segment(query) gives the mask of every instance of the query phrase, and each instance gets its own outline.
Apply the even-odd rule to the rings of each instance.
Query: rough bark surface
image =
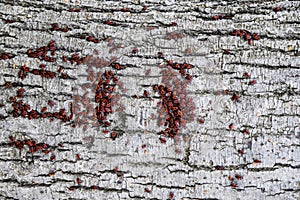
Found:
[[[0,131],[0,199],[244,199],[299,199],[300,179],[300,142],[300,1],[146,1],[44,0],[0,0],[0,73]],[[154,84],[167,86],[177,93],[183,114],[178,135],[171,137],[163,136],[165,113],[159,94],[151,89]],[[111,126],[105,127],[95,115],[97,104],[94,91],[97,86],[105,87],[98,80],[106,70],[111,70],[118,78],[113,94],[112,113],[106,117]],[[65,109],[67,117],[73,114],[73,118],[59,119],[60,113],[47,117],[34,119],[34,114],[26,113],[23,117],[14,112],[11,96],[16,96],[18,89],[20,94],[16,101],[23,100],[24,104],[31,105],[29,110],[36,110],[38,116],[42,115],[42,107],[46,107],[49,114]],[[35,50],[40,47],[48,45],[51,40],[55,41],[55,55],[48,52],[47,56],[55,58],[54,62],[44,61],[42,57],[32,55],[28,49]],[[171,60],[175,63],[188,63],[194,67],[185,71],[193,77],[189,81],[170,65]],[[247,40],[243,37],[233,36],[233,30],[247,30],[251,37],[255,32],[260,36],[259,40]],[[42,63],[47,71],[55,72],[54,78],[41,77],[39,70]],[[31,69],[26,75],[24,65]],[[117,69],[116,63],[124,68]]]

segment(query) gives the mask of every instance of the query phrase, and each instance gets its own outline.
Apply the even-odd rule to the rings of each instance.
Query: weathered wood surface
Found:
[[[11,59],[0,59],[1,113],[0,195],[0,199],[169,199],[174,194],[174,199],[299,199],[300,179],[300,155],[299,151],[300,127],[300,57],[300,1],[222,1],[203,2],[193,1],[79,1],[56,0],[46,1],[0,0],[1,24],[0,38],[1,54],[7,53]],[[103,127],[97,125],[97,119],[90,119],[86,125],[79,123],[85,116],[81,113],[75,114],[72,121],[64,122],[55,118],[51,123],[48,118],[32,119],[13,117],[13,107],[9,99],[20,87],[6,87],[5,82],[21,82],[25,91],[23,101],[38,111],[45,105],[51,113],[64,108],[70,116],[70,103],[81,104],[81,111],[92,113],[77,97],[84,95],[95,109],[94,93],[84,87],[86,83],[98,83],[98,74],[88,80],[92,72],[101,73],[112,68],[107,65],[116,62],[126,65],[126,69],[116,71],[121,84],[115,90],[120,94],[118,104],[122,109],[108,116],[112,123],[109,129],[120,133],[114,141],[109,134],[103,134]],[[166,144],[162,144],[157,133],[166,128],[157,124],[155,117],[158,111],[159,95],[152,90],[152,85],[164,82],[168,74],[177,77],[181,85],[187,83],[185,104],[181,106],[187,119],[187,124],[174,139],[166,137]],[[30,73],[23,81],[18,75],[20,68],[25,65],[32,69],[38,69],[41,63],[46,63],[46,70],[56,72],[60,65],[72,79],[64,79],[58,76],[50,80]],[[47,45],[51,40],[55,41],[56,48],[55,63],[45,62],[40,59],[28,57],[27,50]],[[49,155],[39,151],[30,154],[26,145],[20,150],[10,143],[9,135],[18,140],[32,139],[40,143],[49,143]],[[103,59],[108,62],[98,66],[84,62],[80,64],[63,62],[62,56],[75,54]],[[168,59],[178,63],[189,63],[195,66],[187,71],[194,77],[190,83],[184,82],[179,73],[166,65]],[[242,38],[229,35],[234,29],[245,29],[258,35],[262,38],[251,45]],[[83,33],[100,39],[98,44],[79,38]],[[213,16],[222,14],[229,15],[230,19],[213,20]],[[68,31],[50,29],[52,23],[57,23],[59,28],[68,27]],[[149,90],[149,98],[143,98],[143,90]],[[70,8],[81,8],[81,12],[69,12]],[[47,106],[48,100],[54,100],[54,107]],[[232,100],[233,93],[239,96],[238,101]],[[250,79],[245,78],[245,71],[251,75]],[[280,6],[282,10],[274,11],[275,6]],[[254,79],[257,84],[247,84]],[[201,118],[205,123],[198,123]],[[77,178],[82,181],[78,185]]]

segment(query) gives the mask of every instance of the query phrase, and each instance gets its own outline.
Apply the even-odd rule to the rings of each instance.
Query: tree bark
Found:
[[[1,21],[0,42],[1,47],[0,108],[1,145],[0,170],[0,199],[263,199],[299,199],[300,180],[299,175],[300,103],[299,2],[249,1],[208,2],[190,1],[74,1],[0,0]],[[156,90],[155,84],[162,87]]]

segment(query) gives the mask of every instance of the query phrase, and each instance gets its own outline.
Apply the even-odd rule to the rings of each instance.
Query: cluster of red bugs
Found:
[[[283,8],[279,6],[277,6],[273,8],[274,13],[275,12],[278,12],[283,10]]]
[[[18,73],[19,78],[23,79],[22,80],[26,78],[29,72],[30,73],[36,75],[38,75],[45,78],[49,79],[53,79],[56,75],[56,73],[51,71],[46,70],[42,68],[43,69],[31,69],[25,65],[21,67]]]
[[[0,60],[5,60],[13,58],[14,56],[6,53],[2,53],[0,56]]]
[[[238,186],[238,181],[242,180],[243,178],[244,177],[238,174],[235,174],[235,176],[228,176],[228,180],[231,181],[230,186],[233,188],[237,188]]]
[[[111,63],[110,66],[111,67],[114,69],[119,70],[125,69],[126,67],[126,66],[119,63],[113,62],[115,63]]]
[[[99,126],[97,116],[94,107],[91,103],[93,101],[89,97],[90,92],[94,94],[96,93],[96,88],[100,86],[98,86],[99,81],[97,77],[103,77],[103,72],[95,72],[94,68],[103,68],[111,65],[115,60],[115,57],[110,61],[94,56],[90,55],[86,57],[83,63],[88,66],[86,70],[88,74],[87,79],[88,82],[80,85],[81,89],[85,91],[84,95],[77,95],[73,96],[74,104],[73,111],[76,117],[75,121],[76,125],[74,123],[73,127],[77,125],[83,125],[83,130],[86,130],[88,127],[88,123],[95,127]],[[125,90],[124,85],[121,81],[119,81],[117,77],[113,78],[115,84],[120,88],[118,89]],[[111,106],[115,106],[120,96],[119,94],[115,93],[114,98],[110,101]],[[120,112],[124,109],[123,105],[116,109],[116,111]],[[116,68],[120,69],[125,67],[119,67],[117,63],[114,63],[113,65],[116,70]],[[111,135],[112,137],[116,137],[116,132],[112,132]],[[102,130],[106,134],[110,131],[106,130]],[[98,55],[98,53],[96,50],[95,54]],[[77,90],[76,87],[72,89]]]
[[[222,14],[220,15],[215,15],[212,17],[214,21],[215,20],[229,19],[232,19],[232,16],[228,15]]]
[[[253,40],[260,40],[260,36],[256,33],[252,33],[246,30],[242,29],[237,29],[233,31],[230,34],[230,35],[235,36],[243,37],[247,42],[248,40],[248,44],[251,45],[253,44]]]
[[[195,106],[193,102],[193,99],[187,95],[187,86],[190,81],[186,79],[181,80],[178,76],[178,74],[173,70],[169,70],[171,69],[167,68],[161,71],[162,77],[162,84],[164,84],[167,88],[171,88],[174,93],[178,98],[180,105],[184,105],[186,106],[181,106],[181,110],[183,114],[181,118],[181,127],[185,127],[186,123],[189,122],[194,121],[195,116],[194,114]],[[164,114],[163,109],[159,109],[158,112],[159,116]],[[158,118],[158,125],[163,125],[162,119]]]
[[[191,64],[185,63],[179,64],[181,63],[176,63],[171,60],[167,60],[167,62],[168,66],[176,70],[178,70],[181,75],[186,79],[190,81],[192,78],[192,76],[188,74],[186,74],[186,69],[191,69],[195,67]]]
[[[50,146],[48,144],[44,143],[38,143],[35,141],[30,139],[20,140],[14,140],[16,139],[12,136],[9,136],[10,141],[9,145],[12,147],[14,146],[19,149],[21,149],[25,147],[25,145],[27,145],[29,149],[29,152],[32,153],[38,152],[40,151],[44,153],[44,154],[48,154],[51,150]]]
[[[113,112],[112,107],[112,100],[114,97],[113,93],[115,89],[115,85],[109,83],[111,82],[111,81],[115,83],[119,80],[117,78],[115,75],[112,71],[105,71],[99,79],[98,86],[97,84],[95,95],[95,102],[99,105],[95,108],[96,110],[96,114],[98,121],[98,122],[101,126],[108,127],[110,126],[110,122],[107,121],[107,115]],[[111,138],[114,139],[116,138],[118,134],[115,131],[111,132]],[[104,129],[104,133],[108,133],[108,131]]]
[[[162,101],[162,107],[167,115],[166,116],[166,120],[164,124],[164,125],[169,127],[162,131],[161,130],[161,134],[166,136],[172,138],[179,133],[179,129],[181,124],[182,111],[181,110],[179,101],[177,97],[174,92],[170,89],[162,85],[154,85],[153,88],[154,91],[159,93],[160,97]],[[165,140],[161,139],[160,139],[162,143],[165,143]]]
[[[69,61],[71,64],[76,63],[78,65],[83,63],[86,57],[78,57],[80,56],[76,53],[75,53],[70,56],[72,57],[67,57],[63,56],[63,61],[65,62]]]
[[[21,99],[23,97],[25,90],[24,88],[19,88],[17,91],[17,96],[15,97],[10,97],[9,99],[12,103],[13,110],[12,113],[13,117],[19,117],[28,118],[29,120],[33,119],[44,118],[50,118],[50,120],[54,120],[52,119],[55,118],[65,122],[69,121],[72,117],[72,115],[68,116],[67,115],[65,109],[61,109],[59,110],[61,111],[52,113],[50,112],[46,112],[47,108],[45,107],[42,108],[40,112],[31,108],[29,104],[24,103]],[[16,100],[19,99],[21,100]]]
[[[52,28],[49,30],[54,31],[68,32],[69,30],[69,28],[67,27],[63,27],[59,28],[57,23],[55,23],[51,24],[51,26]]]
[[[99,39],[92,36],[81,35],[80,38],[80,39],[84,39],[89,42],[99,43],[100,40]]]
[[[246,72],[243,74],[243,76],[244,78],[249,79],[250,79],[250,74]],[[252,85],[256,84],[256,80],[251,80],[247,83],[250,85]]]
[[[32,58],[38,58],[47,62],[55,62],[55,58],[48,56],[47,57],[47,52],[50,52],[53,57],[55,54],[56,47],[55,46],[55,40],[54,42],[53,40],[49,42],[47,46],[40,47],[35,50],[29,49],[27,51],[27,55]]]

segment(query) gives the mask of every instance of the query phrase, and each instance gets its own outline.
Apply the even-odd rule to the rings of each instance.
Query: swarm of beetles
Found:
[[[191,64],[185,63],[179,64],[181,63],[175,63],[171,60],[169,60],[167,61],[168,65],[169,66],[176,70],[178,70],[180,74],[184,77],[186,78],[184,79],[191,80],[192,78],[192,76],[188,74],[186,74],[186,69],[190,69],[195,67]]]
[[[248,41],[248,44],[251,45],[253,44],[253,40],[260,40],[260,36],[256,33],[252,33],[244,29],[237,29],[233,31],[229,34],[233,36],[238,36],[244,38],[244,40]]]
[[[47,46],[40,47],[35,50],[29,49],[27,51],[27,55],[32,58],[38,58],[47,62],[55,62],[55,58],[51,57],[47,55],[47,52],[51,52],[50,53],[53,57],[55,54],[56,49],[55,44],[55,40],[54,42],[53,40],[49,42]]]
[[[115,75],[112,71],[105,71],[100,78],[98,84],[96,88],[95,97],[95,102],[99,105],[95,108],[96,110],[96,114],[98,121],[99,125],[106,127],[110,127],[110,123],[111,122],[107,121],[107,115],[113,112],[112,107],[112,98],[114,97],[113,93],[115,89],[115,85],[109,83],[111,82],[111,81],[115,83],[119,80],[117,78]],[[111,138],[114,139],[118,136],[116,132],[111,132]],[[108,133],[108,131],[104,129],[104,133]]]
[[[20,117],[27,118],[30,120],[32,119],[45,118],[50,118],[51,121],[54,118],[58,119],[64,122],[71,120],[72,116],[73,115],[68,116],[66,113],[65,109],[60,109],[60,111],[51,113],[52,112],[47,112],[46,113],[47,109],[46,107],[42,107],[40,111],[35,110],[31,109],[30,105],[23,102],[22,100],[25,90],[25,89],[21,87],[17,90],[17,94],[16,97],[10,97],[9,99],[12,103],[13,110],[12,111],[12,116],[16,118],[16,117]],[[7,84],[7,86],[9,85],[11,84]]]
[[[179,130],[181,122],[182,112],[180,106],[179,100],[178,99],[171,89],[168,88],[162,85],[154,85],[153,88],[154,91],[159,93],[160,97],[162,101],[162,107],[164,110],[166,114],[166,121],[164,125],[169,127],[159,133],[166,136],[172,138],[179,133]],[[160,139],[162,143],[165,143],[165,140],[162,138]]]
[[[29,152],[32,153],[36,152],[41,151],[46,154],[48,154],[50,149],[50,146],[48,144],[44,143],[38,143],[35,141],[30,139],[20,140],[15,140],[15,138],[13,136],[9,136],[10,141],[9,145],[13,147],[13,146],[19,149],[21,149],[25,147],[27,145],[29,148]]]

